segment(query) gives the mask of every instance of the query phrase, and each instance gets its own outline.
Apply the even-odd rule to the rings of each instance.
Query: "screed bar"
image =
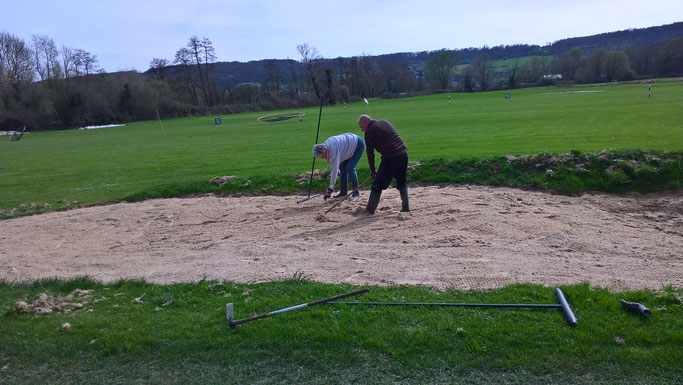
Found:
[[[559,288],[555,288],[555,294],[558,299],[559,304],[495,304],[473,303],[434,303],[412,302],[335,302],[331,301],[326,303],[331,304],[363,305],[376,306],[424,306],[447,307],[482,307],[505,308],[561,308],[565,318],[570,326],[574,327],[577,325],[577,321],[562,292]]]
[[[239,320],[233,320],[233,304],[231,303],[226,304],[226,315],[231,329],[238,325],[264,318],[270,317],[274,315],[299,309],[316,305],[339,299],[364,293],[370,290],[367,288],[362,289],[328,298],[318,300],[311,302],[293,306],[285,308]]]

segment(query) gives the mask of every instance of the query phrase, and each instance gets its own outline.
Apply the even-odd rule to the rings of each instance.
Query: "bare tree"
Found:
[[[31,50],[22,39],[8,33],[0,32],[0,85],[3,85],[3,90],[5,85],[12,85],[24,82],[29,82],[33,81],[34,75],[34,65]]]
[[[85,75],[87,81],[89,75],[97,72],[98,68],[97,69],[98,61],[97,56],[90,53],[82,49],[76,49],[73,51],[74,65],[75,71],[77,76]]]
[[[321,98],[323,91],[322,89],[323,83],[322,79],[324,75],[322,70],[322,66],[320,62],[321,57],[318,53],[317,49],[313,47],[310,47],[305,43],[297,46],[297,50],[301,56],[301,61],[305,68],[312,85],[317,98]]]
[[[475,73],[476,71],[472,64],[466,66],[462,72],[461,78],[459,82],[462,89],[466,92],[475,92]]]
[[[54,40],[46,35],[33,35],[32,38],[34,48],[36,71],[40,75],[41,80],[45,80],[58,78],[61,74],[61,69],[58,61],[59,53],[58,49],[56,47]]]
[[[299,93],[300,89],[299,78],[298,73],[299,75],[298,69],[296,63],[296,61],[288,58],[287,60],[289,61],[290,67],[289,65],[290,74],[292,79],[292,83],[294,87],[290,92],[290,98],[294,99]]]
[[[517,79],[516,76],[519,62],[515,60],[513,68],[508,70],[508,88],[512,89],[516,87],[517,83]]]
[[[281,73],[280,68],[275,60],[266,60],[263,65],[265,73],[264,80],[265,89],[263,90],[266,92],[272,92],[274,96],[278,95],[280,91],[280,81]]]
[[[212,45],[212,42],[208,38],[204,37],[201,43],[201,47],[203,51],[204,57],[204,62],[206,81],[209,97],[209,105],[214,105],[212,96],[211,83],[212,83],[209,74],[209,64],[215,62],[216,59],[215,50]]]
[[[493,62],[491,58],[485,50],[482,50],[482,53],[476,58],[472,64],[476,75],[476,79],[479,83],[480,89],[482,91],[486,91],[490,86],[492,75],[492,68]]]
[[[206,88],[205,82],[205,78],[203,74],[202,67],[202,63],[203,47],[202,43],[197,36],[192,36],[187,44],[187,48],[190,54],[190,57],[192,61],[192,64],[196,66],[198,73],[200,81],[200,85],[204,98],[205,103],[209,106],[209,100]]]
[[[169,61],[167,59],[161,58],[153,58],[151,62],[150,63],[150,70],[152,70],[161,80],[165,80],[164,69],[169,65]]]
[[[192,64],[192,54],[189,49],[185,48],[181,48],[176,52],[175,57],[175,63],[182,65],[186,76],[187,88],[190,95],[194,104],[198,106],[198,100],[195,87],[194,82],[192,75],[190,71],[190,67]]]
[[[71,77],[75,76],[76,72],[75,68],[74,51],[72,48],[66,46],[62,46],[62,60],[64,75],[65,79],[69,79]]]
[[[457,64],[458,58],[455,52],[457,51],[444,49],[436,53],[434,57],[426,64],[427,75],[431,82],[433,87],[440,89],[450,89],[451,71]]]

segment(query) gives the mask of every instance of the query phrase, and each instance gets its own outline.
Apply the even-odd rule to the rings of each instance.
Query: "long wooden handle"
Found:
[[[347,195],[324,212],[324,214],[326,214],[348,198],[353,194],[357,192],[361,187],[371,179],[372,179],[372,175],[365,180],[357,187],[352,191],[352,193]]]

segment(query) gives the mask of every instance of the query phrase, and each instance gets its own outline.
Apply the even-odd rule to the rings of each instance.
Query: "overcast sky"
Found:
[[[60,47],[80,48],[98,56],[100,67],[109,72],[132,69],[146,71],[152,58],[165,58],[172,61],[176,51],[187,43],[192,35],[212,40],[219,61],[245,61],[265,59],[300,59],[296,46],[303,43],[315,48],[325,58],[462,48],[518,44],[544,44],[566,38],[584,36],[632,28],[641,28],[683,21],[683,0],[570,0],[566,1],[488,0],[483,1],[431,0],[354,0],[336,1],[314,0],[255,1],[239,0],[115,0],[0,0],[0,30],[30,41],[33,34],[49,36]]]

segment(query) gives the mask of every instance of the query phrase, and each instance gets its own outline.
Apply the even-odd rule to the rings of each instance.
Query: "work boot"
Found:
[[[404,186],[400,189],[399,190],[402,203],[402,207],[401,212],[410,212],[408,194],[408,190],[407,186]]]
[[[340,179],[340,192],[336,195],[333,196],[336,198],[345,197],[347,194],[347,185],[348,187],[347,180],[345,179]]]
[[[371,190],[371,191],[367,206],[365,210],[368,214],[374,214],[379,202],[381,195],[381,191],[379,191]]]

